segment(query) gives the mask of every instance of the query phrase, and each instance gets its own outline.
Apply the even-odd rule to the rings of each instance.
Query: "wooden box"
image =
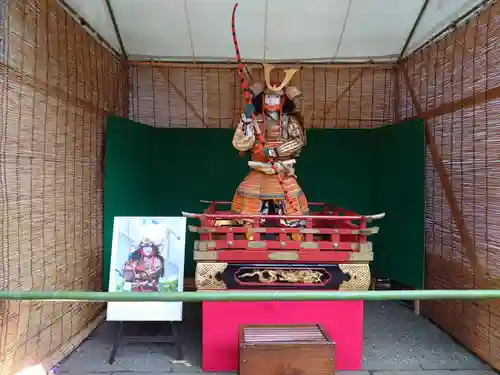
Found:
[[[310,325],[243,325],[239,327],[239,375],[333,375],[335,371],[335,344],[322,329],[319,325],[308,324]]]

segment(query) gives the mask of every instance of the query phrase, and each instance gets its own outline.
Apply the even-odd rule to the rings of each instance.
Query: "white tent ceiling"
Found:
[[[426,0],[240,0],[236,16],[236,31],[243,60],[250,62],[272,61],[329,62],[397,60],[409,37],[406,54],[410,53],[435,35],[452,22],[483,2],[482,0],[429,0],[413,34],[412,30]],[[235,0],[109,0],[118,31],[129,60],[151,60],[209,62],[235,61],[231,29],[231,15]],[[61,0],[88,24],[117,51],[122,50],[106,0]]]

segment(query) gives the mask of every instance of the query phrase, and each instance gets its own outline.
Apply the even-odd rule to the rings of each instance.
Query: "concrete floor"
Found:
[[[415,316],[410,309],[395,302],[367,302],[365,306],[365,316],[363,370],[354,372],[345,372],[346,375],[492,375],[497,373],[455,342],[446,334],[425,319]],[[200,304],[185,304],[185,316],[182,335],[186,350],[186,358],[189,365],[172,363],[173,348],[158,344],[132,344],[120,347],[113,365],[107,363],[114,336],[114,330],[110,323],[103,324],[73,353],[62,363],[58,370],[60,375],[146,375],[176,373],[180,375],[199,374],[201,351]]]

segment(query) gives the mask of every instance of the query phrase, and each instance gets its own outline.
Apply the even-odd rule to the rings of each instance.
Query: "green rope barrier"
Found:
[[[470,289],[468,290],[426,290],[382,291],[232,291],[174,292],[155,293],[151,292],[96,292],[74,291],[0,291],[0,300],[20,300],[41,301],[45,300],[58,301],[126,302],[172,302],[176,301],[185,302],[218,301],[303,301],[326,300],[459,300],[500,299],[500,290],[495,289],[489,290]]]

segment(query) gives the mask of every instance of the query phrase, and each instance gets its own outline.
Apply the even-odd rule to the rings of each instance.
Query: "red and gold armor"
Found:
[[[287,70],[285,80],[278,85],[273,85],[269,79],[272,66],[264,65],[266,85],[254,84],[250,89],[253,95],[252,105],[255,109],[255,116],[253,120],[244,115],[238,124],[233,139],[233,146],[240,151],[244,152],[253,150],[261,133],[264,144],[260,152],[251,152],[251,159],[248,164],[251,170],[247,176],[238,187],[232,202],[232,212],[242,214],[265,214],[274,206],[275,214],[290,215],[303,215],[308,213],[308,205],[306,197],[297,182],[294,170],[295,158],[299,155],[302,148],[306,143],[306,137],[298,107],[299,101],[302,97],[301,91],[292,86],[287,86],[296,70],[292,69]],[[285,225],[297,225],[297,222],[288,221]]]
[[[128,260],[123,266],[122,270],[125,282],[131,283],[131,290],[140,292],[145,291],[158,291],[158,285],[160,277],[164,276],[165,261],[159,250],[159,246],[154,243],[150,238],[143,238],[138,248],[131,253]]]

